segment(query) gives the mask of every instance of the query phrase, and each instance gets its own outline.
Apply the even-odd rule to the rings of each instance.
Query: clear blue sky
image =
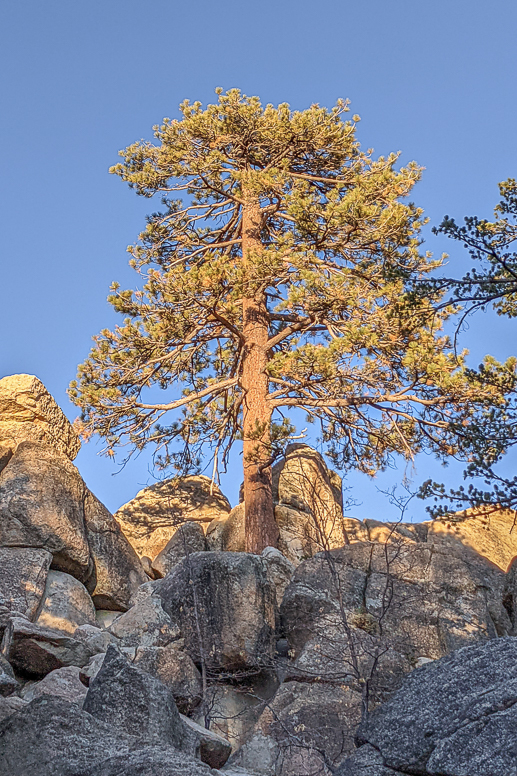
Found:
[[[90,0],[80,3],[67,0],[4,0],[0,9],[1,115],[1,205],[0,376],[20,372],[37,374],[72,420],[77,413],[66,397],[66,387],[90,348],[91,336],[116,320],[105,300],[111,280],[130,287],[134,282],[124,249],[138,234],[150,205],[106,172],[120,149],[139,138],[152,138],[152,126],[166,116],[177,116],[177,105],[185,98],[213,101],[215,86],[237,87],[270,103],[288,101],[295,110],[317,102],[330,107],[338,97],[351,98],[353,111],[362,117],[357,137],[378,154],[401,150],[401,161],[416,160],[427,169],[413,196],[436,225],[445,213],[459,217],[469,213],[489,216],[498,196],[497,182],[517,174],[517,5],[514,0],[364,0],[360,3],[347,0],[264,0],[260,3],[231,0]],[[144,455],[115,476],[113,463],[97,456],[96,445],[85,445],[76,462],[89,486],[113,511],[152,480]],[[503,358],[515,351],[515,323],[481,316],[463,338],[476,363],[487,352]],[[364,503],[354,511],[358,516],[384,519],[393,514],[376,489],[395,483],[402,473],[390,471],[373,483],[354,474],[348,478],[355,498]],[[452,271],[460,272],[466,262],[459,249],[428,233],[427,248],[437,253],[448,249]],[[235,503],[240,476],[238,455],[223,488]],[[415,481],[442,474],[430,458],[418,462]],[[449,468],[443,475],[452,483],[458,474]],[[421,503],[411,514],[423,517]]]

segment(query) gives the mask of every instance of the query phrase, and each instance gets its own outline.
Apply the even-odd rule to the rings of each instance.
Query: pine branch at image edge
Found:
[[[500,200],[494,210],[494,220],[490,221],[473,216],[465,217],[463,226],[446,215],[439,227],[432,230],[437,234],[443,234],[461,244],[467,251],[473,263],[470,269],[462,278],[444,277],[433,278],[420,284],[419,292],[425,296],[438,292],[444,295],[442,304],[461,305],[460,328],[468,316],[493,308],[498,315],[509,318],[517,317],[517,253],[514,249],[517,242],[517,181],[511,178],[499,184]],[[448,489],[443,484],[429,480],[421,487],[419,495],[423,498],[434,498],[434,505],[428,509],[432,516],[440,516],[455,510],[470,507],[488,513],[501,509],[515,510],[517,506],[517,477],[504,476],[500,467],[504,455],[517,444],[517,399],[515,387],[507,382],[505,401],[487,408],[486,412],[478,415],[468,428],[469,463],[464,473],[464,479],[469,481],[468,486]],[[500,380],[503,368],[493,362],[491,379]],[[509,359],[508,365],[516,360]]]
[[[441,264],[419,250],[423,212],[406,199],[422,173],[415,162],[396,170],[397,154],[375,159],[356,140],[357,117],[345,121],[349,106],[342,100],[330,111],[315,104],[305,111],[291,111],[287,104],[262,106],[258,98],[217,89],[218,102],[204,109],[199,102],[181,104],[181,120],[166,119],[155,130],[156,143],[140,141],[121,152],[123,161],[110,169],[142,196],[160,199],[161,209],[149,216],[136,244],[128,249],[141,284],[140,290],[122,290],[114,283],[109,301],[125,321],[113,331],[103,330],[69,390],[72,399],[81,409],[82,437],[98,434],[105,440],[107,454],[125,444],[131,453],[153,443],[161,466],[194,471],[203,457],[213,456],[216,468],[225,466],[233,443],[242,439],[243,453],[246,547],[252,553],[278,542],[272,497],[271,462],[294,431],[288,412],[297,407],[315,424],[334,464],[344,470],[356,468],[371,475],[388,464],[395,453],[409,458],[425,450],[442,457],[469,457],[468,436],[463,433],[476,416],[493,406],[503,406],[505,391],[514,378],[514,366],[487,362],[485,373],[469,371],[441,329],[455,310],[453,306],[438,307],[443,296],[437,292],[424,297],[411,290],[412,281],[424,278]]]

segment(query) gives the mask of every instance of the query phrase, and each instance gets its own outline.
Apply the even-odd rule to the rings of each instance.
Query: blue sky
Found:
[[[185,98],[213,101],[215,86],[237,87],[270,103],[288,102],[298,110],[317,102],[330,107],[338,97],[350,98],[352,111],[362,116],[357,138],[378,155],[400,150],[402,163],[414,159],[427,169],[413,196],[436,225],[444,215],[490,215],[498,197],[497,182],[517,174],[517,4],[512,0],[433,0],[364,0],[360,3],[343,0],[263,0],[260,4],[234,0],[176,2],[172,0],[94,0],[78,3],[63,0],[4,2],[0,6],[1,111],[0,202],[2,217],[0,306],[1,315],[0,376],[20,372],[37,374],[72,420],[77,412],[67,399],[66,388],[89,349],[92,335],[116,320],[105,300],[111,280],[130,287],[134,282],[124,249],[138,234],[150,205],[106,172],[120,149],[139,138],[152,138],[152,126],[166,116],[177,116],[177,105]],[[80,453],[76,464],[90,487],[113,511],[153,479],[145,454],[119,472],[90,442]],[[489,351],[501,359],[515,352],[515,323],[482,315],[473,321],[462,342],[471,349],[473,364]],[[354,474],[346,479],[357,502],[356,515],[381,519],[396,515],[376,489],[394,485],[403,473],[390,471],[373,482]],[[459,248],[426,232],[428,250],[449,252],[451,272],[461,272],[467,263]],[[455,483],[460,473],[452,467],[444,472],[428,457],[416,462],[415,483],[434,475]],[[240,479],[238,454],[223,488],[234,503]],[[408,515],[423,518],[421,502]]]

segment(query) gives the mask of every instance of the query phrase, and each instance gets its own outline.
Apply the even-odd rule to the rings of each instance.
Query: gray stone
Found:
[[[87,688],[81,680],[81,668],[74,666],[67,666],[53,671],[46,675],[41,681],[29,683],[22,689],[21,696],[26,702],[30,702],[36,698],[46,695],[58,697],[71,703],[75,703],[81,706],[85,698],[87,692]]]
[[[5,377],[0,380],[0,441],[14,449],[23,441],[41,442],[49,445],[72,460],[75,458],[80,448],[80,441],[72,426],[53,398],[38,378],[32,375],[18,374]]]
[[[154,646],[138,647],[133,662],[135,666],[157,678],[171,690],[179,710],[186,714],[190,713],[200,702],[202,695],[202,684],[201,675],[190,657],[183,649],[183,641],[169,643],[166,647]]]
[[[50,446],[31,442],[22,442],[18,447],[9,464],[0,474],[0,546],[44,548],[53,555],[52,567],[70,574],[86,584],[93,573],[93,565],[85,530],[83,505],[86,489],[78,471],[66,456]]]
[[[36,615],[39,606],[44,593],[46,581],[52,558],[51,553],[44,549],[17,547],[0,547],[0,601],[5,608],[5,613],[0,619],[0,629],[2,633],[6,623],[6,618],[12,612],[16,612],[32,620]]]
[[[199,758],[212,768],[222,768],[230,756],[232,748],[230,743],[222,737],[209,730],[199,725],[184,715],[180,715],[185,726],[192,732],[199,742]]]
[[[207,550],[207,544],[202,525],[195,522],[187,522],[178,528],[162,551],[157,555],[152,564],[152,569],[155,573],[155,578],[160,578],[165,577],[174,566],[190,554]]]
[[[126,754],[122,754],[110,757],[103,762],[74,774],[74,776],[213,776],[220,773],[211,769],[206,765],[186,755],[171,747],[162,745],[158,747],[148,746]]]
[[[196,521],[206,528],[214,519],[226,516],[230,511],[230,504],[218,488],[207,476],[197,475],[175,478],[159,482],[140,491],[133,500],[121,507],[115,515],[125,534],[139,556],[147,555],[152,561],[167,544],[179,526],[186,522]]]
[[[338,768],[335,772],[335,776],[405,776],[399,771],[395,771],[385,766],[383,759],[379,752],[370,745],[365,745],[358,749],[351,757],[346,759]]]
[[[278,688],[278,684],[266,675],[260,675],[246,678],[245,683],[233,684],[212,684],[207,689],[204,701],[193,713],[193,719],[199,724],[204,726],[208,720],[210,730],[228,740],[234,751],[245,743],[257,722],[264,707],[264,702],[270,700]]]
[[[128,663],[127,659],[111,646],[106,654],[102,667],[96,676],[90,682],[83,709],[98,719],[108,723],[116,729],[137,737],[146,742],[158,742],[170,745],[184,751],[193,752],[196,747],[181,720],[171,691],[157,679]]]
[[[12,696],[4,697],[0,696],[0,724],[5,719],[23,708],[27,705],[26,701],[15,695],[10,695]]]
[[[274,653],[275,641],[274,637],[276,600],[275,588],[268,579],[263,561],[255,555],[240,553],[201,552],[193,554],[172,569],[165,579],[158,581],[155,588],[162,601],[163,607],[172,620],[179,623],[186,650],[198,665],[203,659],[212,671],[222,669],[232,671],[253,668],[270,663]]]
[[[275,587],[277,605],[280,607],[285,591],[292,579],[295,571],[295,567],[293,563],[286,558],[278,549],[271,547],[266,547],[263,551],[261,555],[266,564],[266,569],[268,577]]]
[[[86,533],[95,567],[95,585],[92,590],[92,597],[96,608],[126,611],[130,606],[131,597],[135,594],[139,586],[147,581],[147,577],[135,551],[123,533],[118,523],[108,510],[89,490],[85,498],[84,509]]]
[[[326,762],[335,766],[354,750],[354,733],[361,716],[361,695],[351,689],[337,685],[310,683],[287,682],[281,685],[273,700],[267,704],[247,741],[230,759],[230,767],[242,767],[256,774],[290,776],[315,773],[327,773]]]
[[[58,668],[71,665],[80,666],[86,665],[92,656],[92,651],[87,644],[70,636],[64,632],[42,627],[21,618],[12,618],[6,628],[2,643],[1,650],[15,669],[23,675],[34,677],[41,677]]]
[[[107,630],[113,635],[119,639],[122,646],[131,647],[166,646],[173,641],[179,638],[180,632],[177,625],[162,608],[162,601],[156,594],[143,597],[127,612],[116,619]]]
[[[85,643],[92,654],[105,653],[110,644],[117,644],[118,640],[107,631],[92,625],[86,624],[78,627],[73,634],[74,638]]]
[[[81,710],[77,704],[48,696],[43,696],[36,699],[0,723],[0,776],[82,776],[83,772],[92,769],[92,773],[100,773],[95,770],[104,760],[116,755],[127,756],[138,744],[137,739],[104,723]]]
[[[358,729],[357,741],[371,744],[380,752],[387,767],[409,773],[446,774],[450,776],[506,776],[517,771],[517,639],[502,638],[460,649],[448,656],[419,668],[406,678],[401,688],[383,705],[376,709]]]
[[[117,618],[121,616],[121,612],[117,611],[97,609],[96,612],[96,623],[99,628],[104,629],[108,629]]]
[[[105,653],[98,653],[93,656],[85,666],[80,669],[79,677],[81,682],[87,687],[89,687],[90,681],[97,675],[101,668],[105,657]]]
[[[19,686],[11,666],[5,657],[0,653],[0,696],[8,696],[17,690]]]
[[[96,624],[94,604],[88,592],[82,583],[70,575],[60,571],[50,570],[48,574],[45,590],[35,622],[40,626],[64,631],[72,635],[78,626],[87,624],[92,625]]]

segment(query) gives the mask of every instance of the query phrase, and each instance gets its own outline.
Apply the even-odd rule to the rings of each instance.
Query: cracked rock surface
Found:
[[[517,773],[517,639],[511,637],[498,639],[460,649],[448,656],[419,668],[406,678],[401,688],[384,704],[375,710],[366,722],[359,726],[356,739],[371,746],[382,756],[382,766],[407,774],[430,774],[444,776],[510,776]],[[340,776],[356,772],[343,766]],[[383,771],[373,771],[372,776]]]

